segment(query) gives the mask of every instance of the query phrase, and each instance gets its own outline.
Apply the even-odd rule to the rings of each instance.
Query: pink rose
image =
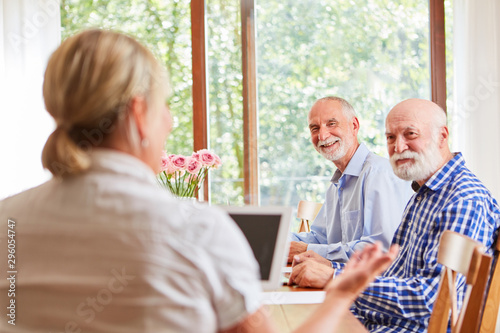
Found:
[[[190,158],[189,159],[187,165],[187,172],[191,174],[197,174],[202,167],[202,165],[200,161],[197,159],[192,157]]]
[[[161,159],[161,171],[164,171],[168,174],[170,174],[171,165],[170,161],[169,156],[166,151],[163,151]]]
[[[218,160],[220,163],[220,160],[218,156],[206,149],[202,149],[197,152],[199,154],[199,158],[201,163],[206,166],[216,166]]]
[[[191,157],[192,159],[196,159],[196,160],[200,161],[200,154],[196,152],[193,152]]]
[[[188,158],[182,155],[170,155],[170,160],[172,167],[172,168],[174,171],[178,171],[185,170],[187,166],[188,160]]]
[[[172,158],[176,155],[170,154],[169,154],[165,151],[163,151],[161,159],[161,172],[165,172],[168,175],[172,175],[174,174],[176,170],[173,165],[172,162]]]
[[[217,167],[222,165],[222,162],[218,155],[215,155],[214,153],[215,160],[214,167]]]

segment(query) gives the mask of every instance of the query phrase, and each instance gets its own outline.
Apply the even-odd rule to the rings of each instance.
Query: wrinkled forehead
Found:
[[[429,127],[432,120],[428,113],[424,110],[406,109],[396,109],[391,111],[388,115],[386,119],[386,129],[391,131],[400,130],[408,128],[414,128],[412,129],[422,130]]]
[[[315,122],[324,122],[334,118],[338,120],[341,117],[343,117],[343,113],[341,104],[337,101],[326,100],[322,100],[315,103],[312,107],[308,114],[308,123]]]

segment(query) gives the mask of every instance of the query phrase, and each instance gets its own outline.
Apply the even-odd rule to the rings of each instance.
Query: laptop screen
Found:
[[[235,207],[220,207],[226,210],[242,231],[246,238],[250,246],[259,265],[263,289],[268,290],[278,288],[281,282],[281,272],[284,265],[286,265],[286,260],[288,253],[288,235],[291,219],[292,211],[291,207],[272,206],[256,207],[258,206]]]
[[[233,219],[240,228],[246,237],[259,264],[260,268],[261,279],[268,281],[270,276],[274,250],[276,246],[278,232],[281,220],[281,215],[260,215],[250,214],[230,213],[231,218]]]

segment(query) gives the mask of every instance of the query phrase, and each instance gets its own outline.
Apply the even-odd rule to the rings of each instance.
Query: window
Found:
[[[224,131],[210,129],[212,148],[223,136],[232,141],[233,148],[223,149],[223,160],[232,160],[231,168],[240,167],[239,171],[229,179],[219,174],[211,179],[212,199],[219,203],[279,204],[295,206],[299,198],[321,201],[334,167],[315,152],[309,141],[306,122],[307,112],[315,99],[332,94],[344,97],[354,105],[361,122],[360,140],[376,153],[386,155],[385,143],[383,138],[385,115],[392,106],[405,98],[416,97],[432,99],[445,107],[446,97],[446,85],[444,79],[444,9],[442,0],[399,2],[384,0],[346,1],[281,1],[241,0],[241,15],[232,1],[206,1],[207,25],[209,30],[218,15],[227,16],[223,11],[231,7],[234,19],[241,17],[242,80],[243,110],[219,120],[213,114],[215,108],[229,108],[223,103],[216,106],[210,101],[209,125],[228,129]],[[233,20],[230,25],[227,20],[220,23],[215,34],[207,33],[209,75],[217,75],[218,80],[230,79],[236,89],[239,83],[238,76],[225,76],[221,74],[232,66],[226,62],[214,72],[210,61],[218,42],[213,41],[232,36],[240,31]],[[208,99],[214,99],[213,78],[208,78]],[[235,95],[230,104],[233,110],[238,110],[239,96]],[[221,43],[220,53],[232,53],[225,43]],[[192,6],[204,6],[204,1],[193,1]],[[217,91],[217,99],[225,93]],[[223,29],[228,29],[232,33],[224,34]],[[239,54],[239,48],[232,55]]]
[[[194,149],[209,147],[221,157],[224,166],[212,173],[208,183],[211,202],[215,204],[268,204],[296,206],[299,199],[321,201],[334,169],[333,165],[316,153],[310,142],[307,126],[307,112],[315,100],[326,95],[338,95],[350,101],[357,111],[361,124],[359,139],[377,154],[386,155],[384,136],[384,117],[393,104],[410,97],[431,98],[442,105],[446,98],[444,47],[444,1],[449,15],[451,0],[399,2],[384,0],[337,1],[317,0],[296,1],[292,0],[178,0],[166,1],[144,0],[66,0],[61,3],[63,38],[87,27],[113,28],[132,34],[148,46],[166,65],[170,73],[174,92],[170,105],[174,119],[174,130],[167,143],[168,151],[187,155]]]
[[[169,72],[174,94],[169,101],[169,105],[173,112],[174,129],[167,143],[168,150],[180,154],[190,155],[193,149],[192,104],[191,39],[190,0],[162,1],[140,0],[136,1],[122,0],[63,0],[61,4],[61,14],[62,38],[64,39],[86,28],[99,28],[114,29],[132,35],[148,47],[165,65]]]
[[[256,29],[259,136],[259,173],[260,200],[262,204],[289,204],[304,199],[323,201],[323,195],[335,168],[333,164],[319,155],[312,146],[307,125],[307,113],[316,99],[330,94],[345,98],[354,106],[361,124],[359,138],[370,150],[383,156],[387,155],[384,135],[386,114],[393,105],[406,98],[415,97],[430,99],[429,22],[429,5],[427,1],[398,2],[382,0],[349,1],[287,0],[256,0]]]

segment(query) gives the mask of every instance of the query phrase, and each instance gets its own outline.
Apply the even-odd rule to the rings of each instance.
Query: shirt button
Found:
[[[417,196],[416,200],[417,198],[417,201],[419,201],[421,200],[421,196]]]

